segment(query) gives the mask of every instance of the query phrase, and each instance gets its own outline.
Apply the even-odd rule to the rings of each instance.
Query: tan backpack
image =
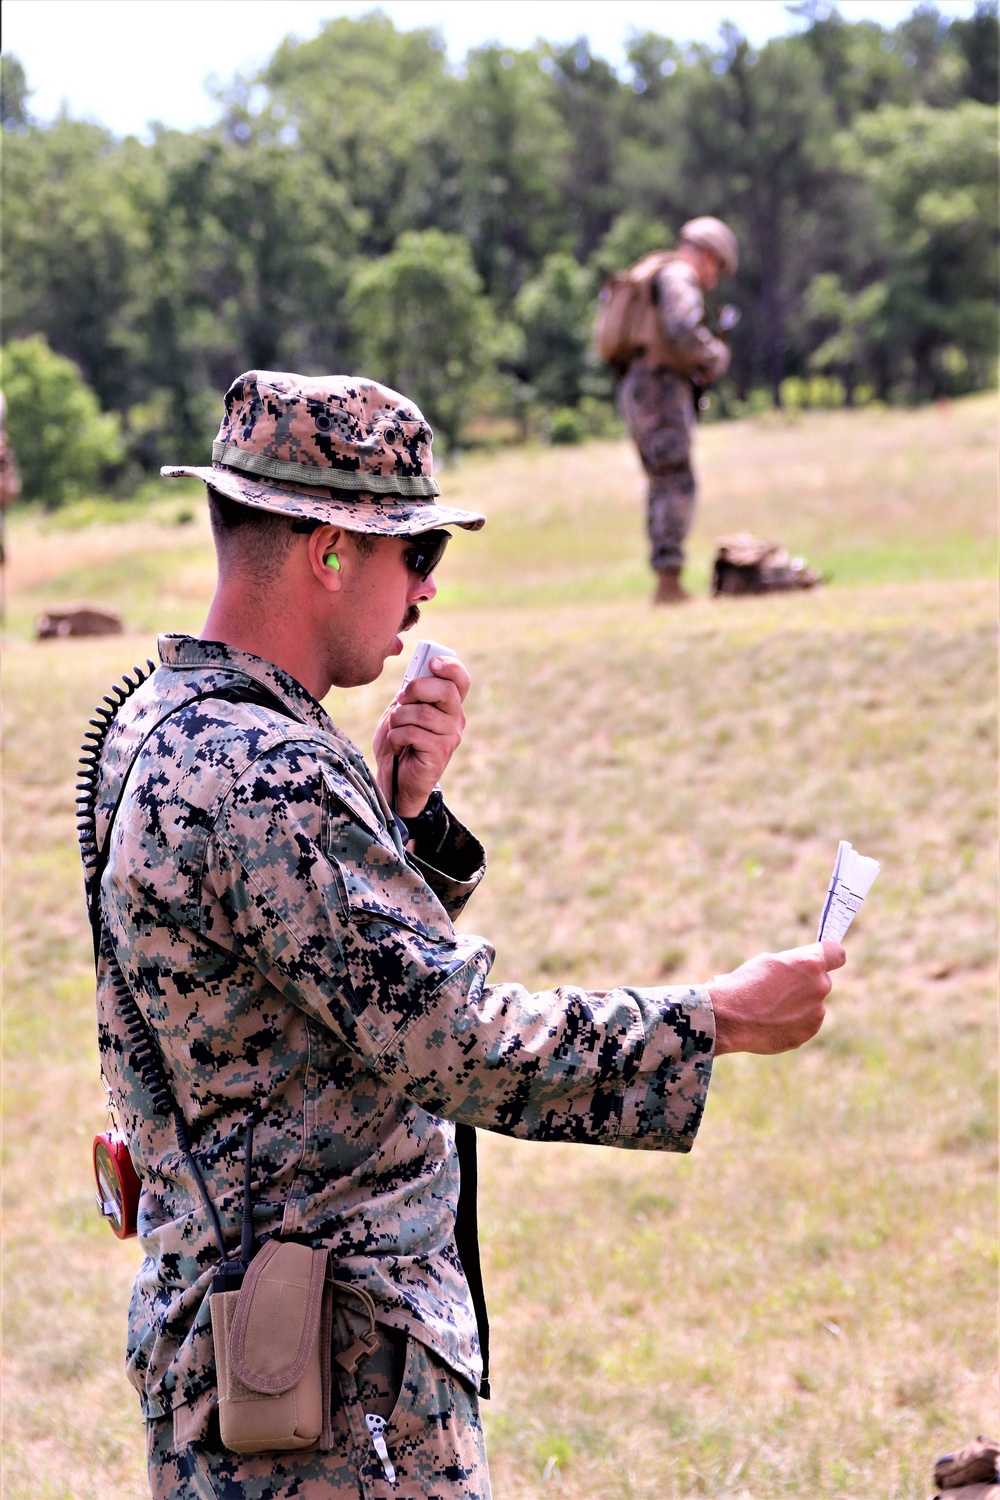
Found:
[[[713,568],[711,590],[712,596],[766,593],[776,591],[812,588],[822,583],[822,576],[800,557],[791,557],[785,548],[777,543],[760,539],[749,533],[740,533],[719,538]]]
[[[658,251],[644,257],[627,270],[613,275],[602,287],[594,331],[595,348],[600,356],[613,366],[623,367],[643,351],[660,352],[664,341],[655,301],[655,286],[657,273],[673,259],[672,251]]]

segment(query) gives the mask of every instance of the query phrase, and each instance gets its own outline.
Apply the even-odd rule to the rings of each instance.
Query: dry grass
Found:
[[[456,538],[427,630],[461,649],[475,676],[468,741],[449,779],[451,800],[486,837],[491,873],[464,920],[498,942],[497,975],[541,986],[572,978],[597,985],[706,977],[758,949],[810,939],[838,837],[883,860],[883,872],[848,940],[849,958],[821,1038],[792,1058],[721,1060],[698,1144],[689,1158],[482,1140],[484,1257],[494,1325],[496,1396],[486,1413],[497,1499],[686,1496],[900,1500],[927,1496],[934,1453],[995,1426],[995,647],[993,401],[977,398],[941,412],[834,414],[706,428],[701,450],[705,497],[694,561],[704,577],[712,536],[747,524],[806,552],[839,585],[811,596],[696,604],[667,616],[647,611],[637,476],[629,450],[611,444],[467,460],[444,480],[451,496],[481,500],[492,521],[484,536]],[[138,1252],[115,1243],[93,1213],[88,1140],[102,1122],[86,932],[72,829],[73,765],[87,711],[117,673],[151,651],[150,627],[198,628],[212,578],[205,521],[177,526],[174,497],[122,522],[67,529],[24,517],[11,526],[5,690],[5,1496],[122,1500],[145,1493],[139,1414],[120,1370],[124,1307]],[[33,645],[25,637],[43,604],[84,595],[119,605],[138,632],[129,640]],[[399,669],[392,663],[381,683],[330,705],[362,745]]]

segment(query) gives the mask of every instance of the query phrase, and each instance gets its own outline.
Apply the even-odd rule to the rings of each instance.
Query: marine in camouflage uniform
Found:
[[[526,1138],[689,1150],[701,1117],[711,1066],[715,1019],[705,990],[695,987],[537,993],[487,982],[494,949],[451,925],[484,874],[483,847],[445,806],[424,846],[411,849],[361,755],[298,681],[269,662],[221,643],[168,635],[159,642],[161,665],[118,713],[102,752],[97,834],[102,844],[129,765],[137,754],[114,821],[101,910],[124,976],[156,1035],[226,1236],[239,1243],[244,1117],[254,1109],[254,1228],[257,1238],[293,1234],[330,1248],[337,1276],[369,1291],[398,1371],[359,1368],[363,1382],[378,1377],[402,1494],[470,1497],[489,1493],[476,1396],[482,1369],[475,1317],[453,1233],[459,1185],[454,1123],[463,1122]],[[138,1228],[146,1259],[134,1284],[127,1368],[149,1422],[154,1494],[235,1493],[272,1500],[283,1494],[386,1494],[379,1462],[358,1415],[366,1397],[343,1375],[333,1452],[246,1459],[221,1449],[211,1415],[217,1398],[207,1295],[218,1251],[168,1120],[154,1115],[123,1042],[104,958],[98,1009],[105,1071],[143,1186]],[[344,518],[369,532],[482,524],[482,518],[436,505],[429,432],[416,410],[372,383],[303,380],[252,373],[233,383],[207,482],[233,499],[303,517]],[[195,698],[231,685],[264,687],[276,705]]]
[[[99,902],[108,944],[98,960],[98,1018],[103,1070],[143,1186],[137,1226],[145,1256],[131,1296],[127,1370],[146,1415],[153,1496],[271,1500],[399,1496],[470,1500],[490,1495],[477,1392],[483,1372],[476,1317],[454,1234],[460,1182],[455,1128],[472,1125],[527,1139],[689,1151],[701,1120],[723,1008],[704,986],[529,992],[517,984],[491,985],[492,945],[452,925],[484,874],[482,845],[428,787],[396,816],[379,781],[316,700],[337,675],[329,667],[315,696],[291,673],[238,644],[168,634],[159,640],[160,665],[118,711],[98,757],[95,842],[109,851]],[[167,1118],[156,1115],[115,999],[111,952],[160,1047],[208,1193],[220,1216],[227,1249],[239,1246],[245,1119],[253,1114],[252,1195],[255,1242],[287,1235],[330,1249],[335,1275],[374,1298],[382,1347],[351,1376],[336,1367],[331,1447],[246,1457],[225,1450],[219,1436],[209,1296],[218,1254],[210,1222]],[[446,524],[479,528],[482,516],[441,506],[431,471],[430,431],[411,402],[369,381],[247,373],[231,386],[211,468],[168,470],[199,475],[217,498],[321,528],[294,542],[310,588],[335,592],[354,569],[350,532],[411,539]],[[332,1352],[350,1344],[359,1328],[350,1298],[337,1306]],[[394,1484],[369,1439],[366,1416],[384,1416]],[[411,682],[392,708],[405,740],[407,700],[438,689]],[[375,584],[399,564],[375,552],[368,577]],[[417,568],[407,598],[431,598],[434,586]],[[465,668],[438,662],[453,687]],[[339,535],[339,554],[326,554],[326,534]],[[261,630],[279,629],[265,611]]]
[[[662,341],[633,359],[618,388],[618,409],[637,448],[648,479],[648,525],[652,569],[660,576],[656,602],[673,603],[685,597],[678,580],[685,561],[684,544],[692,525],[696,503],[696,482],[690,459],[695,415],[695,386],[700,390],[721,378],[730,366],[729,347],[710,332],[705,323],[704,291],[714,286],[720,274],[731,274],[736,268],[737,246],[731,231],[717,220],[706,218],[691,221],[681,228],[677,252],[656,275],[656,298]]]

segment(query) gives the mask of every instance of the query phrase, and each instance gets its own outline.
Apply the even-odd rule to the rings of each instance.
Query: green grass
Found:
[[[814,594],[696,603],[666,614],[647,609],[639,477],[629,448],[611,443],[468,458],[443,475],[448,495],[487,510],[488,530],[453,542],[425,630],[459,648],[474,676],[467,739],[448,777],[448,797],[486,841],[490,874],[461,922],[497,942],[496,976],[539,986],[704,979],[758,950],[811,940],[838,837],[881,859],[884,869],[853,929],[822,1034],[795,1056],[719,1060],[699,1141],[689,1157],[481,1140],[483,1251],[494,1330],[494,1399],[485,1410],[496,1500],[807,1496],[815,1500],[924,1500],[935,1455],[996,1426],[996,646],[994,402],[980,397],[938,413],[827,413],[713,426],[701,433],[703,496],[691,576],[705,579],[714,536],[743,526],[780,539],[832,577]],[[111,524],[104,515],[68,531],[51,518],[17,517],[10,527],[4,695],[6,725],[4,1102],[5,1495],[124,1499],[145,1493],[138,1406],[121,1372],[125,1304],[138,1250],[115,1242],[93,1213],[88,1144],[103,1120],[92,1018],[92,974],[72,828],[73,770],[87,712],[114,676],[151,651],[153,628],[198,628],[212,581],[205,517],[177,526],[175,492],[168,499]],[[28,636],[43,605],[88,594],[125,612],[129,638],[34,644]],[[336,719],[363,747],[401,668],[392,661],[378,684],[329,701]]]

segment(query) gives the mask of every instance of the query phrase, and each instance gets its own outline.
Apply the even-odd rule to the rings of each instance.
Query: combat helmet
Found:
[[[678,238],[680,243],[686,242],[711,253],[719,261],[722,275],[733,275],[737,269],[739,252],[738,242],[734,233],[723,221],[711,216],[701,216],[686,222],[680,229]]]

